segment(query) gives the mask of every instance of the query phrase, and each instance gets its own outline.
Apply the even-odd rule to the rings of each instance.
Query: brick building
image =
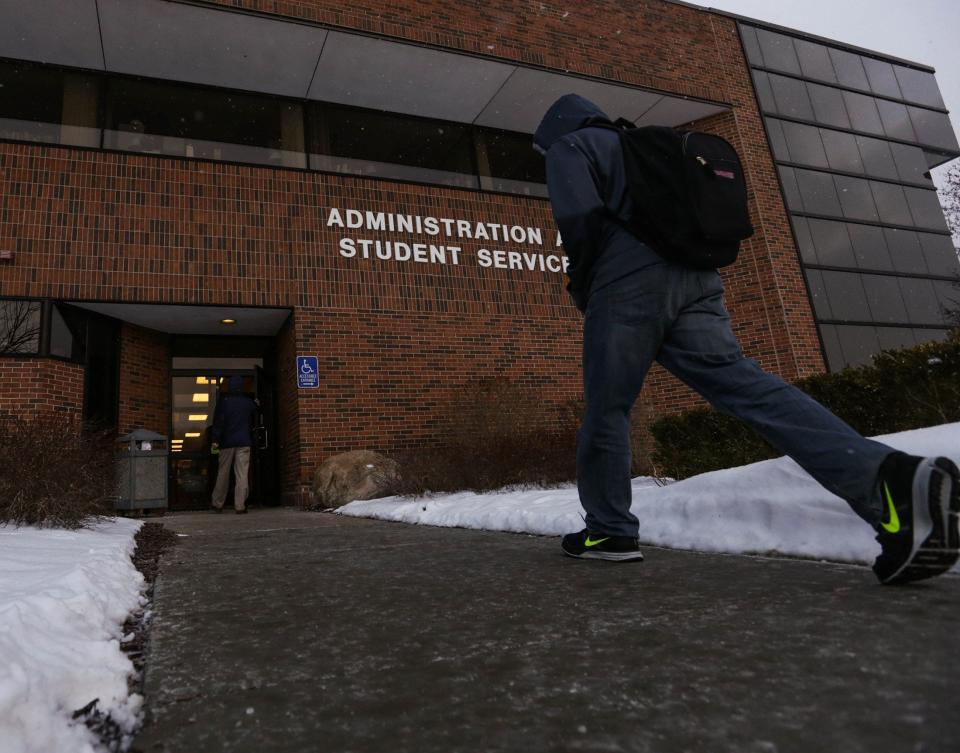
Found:
[[[639,124],[689,125],[726,135],[744,156],[756,234],[724,276],[736,330],[748,354],[788,380],[866,360],[877,349],[945,336],[944,304],[959,266],[927,170],[960,154],[931,69],[844,44],[666,0],[587,2],[572,12],[546,3],[334,0],[38,0],[0,4],[0,410],[60,410],[125,431],[139,425],[172,436],[171,506],[205,505],[209,482],[208,428],[221,376],[241,372],[263,403],[269,447],[259,452],[257,495],[266,503],[293,496],[324,457],[351,448],[397,449],[436,444],[457,391],[472,380],[505,375],[560,405],[578,396],[580,319],[563,290],[563,252],[552,223],[540,159],[530,148],[530,136],[547,106],[559,95],[574,91]],[[656,370],[642,398],[655,414],[696,405],[693,394]]]

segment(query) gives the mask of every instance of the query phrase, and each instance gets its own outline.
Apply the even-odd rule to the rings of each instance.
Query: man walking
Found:
[[[844,499],[876,532],[882,550],[872,568],[882,583],[901,583],[945,573],[958,559],[960,474],[951,459],[914,457],[865,438],[804,393],[765,371],[741,352],[723,302],[723,286],[717,270],[696,269],[669,262],[625,228],[636,210],[629,195],[620,137],[598,106],[577,95],[565,95],[550,107],[534,136],[535,147],[546,155],[547,181],[553,212],[569,261],[569,292],[584,315],[583,370],[586,411],[578,438],[577,469],[579,496],[586,513],[586,529],[563,537],[562,551],[573,557],[623,561],[643,559],[638,544],[639,521],[631,512],[629,413],[655,360],[718,408],[745,421],[830,491]]]
[[[212,429],[212,447],[219,450],[218,474],[212,500],[212,507],[217,513],[222,511],[229,486],[231,466],[235,475],[234,506],[237,514],[247,513],[245,504],[248,492],[248,478],[252,441],[252,436],[257,410],[256,402],[248,395],[243,392],[243,378],[237,374],[229,378],[228,392],[220,397],[215,408]]]

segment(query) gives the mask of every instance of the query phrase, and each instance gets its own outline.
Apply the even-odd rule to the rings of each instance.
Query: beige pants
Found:
[[[234,505],[236,510],[244,510],[248,491],[248,476],[251,447],[220,448],[219,457],[218,473],[212,501],[214,507],[222,508],[229,488],[230,470],[232,465],[236,478],[234,497]]]

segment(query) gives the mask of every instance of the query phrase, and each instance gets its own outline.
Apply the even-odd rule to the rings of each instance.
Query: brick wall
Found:
[[[49,358],[8,358],[0,358],[0,412],[7,412],[23,417],[49,412],[62,412],[74,418],[81,418],[83,408],[83,369],[79,365]]]
[[[121,436],[137,428],[143,428],[168,436],[170,429],[170,361],[169,338],[166,334],[124,323],[121,330],[118,430]]]
[[[0,142],[0,244],[16,251],[15,263],[0,267],[0,289],[11,295],[125,302],[286,306],[296,313],[279,338],[283,488],[289,495],[330,452],[370,445],[387,448],[437,440],[435,430],[453,384],[505,373],[541,386],[548,400],[578,395],[580,320],[563,291],[563,276],[552,272],[485,268],[477,264],[480,248],[551,255],[555,250],[549,204],[544,200],[335,175]],[[704,125],[728,136],[745,158],[756,236],[746,244],[741,261],[724,272],[734,324],[748,354],[789,380],[824,369],[794,244],[734,21],[718,15],[657,0],[639,3],[597,2],[586,6],[507,2],[335,2],[331,0],[224,0],[220,2],[420,42],[732,103],[732,112]],[[330,208],[379,211],[535,227],[543,230],[543,246],[463,240],[459,264],[427,264],[344,257],[338,249],[341,237],[444,243],[428,237],[328,226]],[[160,376],[155,372],[122,395],[121,421],[128,424],[141,414],[159,422],[169,386],[158,393]],[[669,376],[656,370],[642,398],[659,413],[690,407],[698,399]],[[295,354],[316,354],[322,359],[321,389],[297,391],[292,359]],[[130,367],[141,371],[159,355],[159,344],[131,336]]]

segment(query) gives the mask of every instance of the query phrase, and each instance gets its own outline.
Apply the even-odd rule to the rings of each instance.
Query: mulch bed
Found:
[[[159,524],[147,522],[142,525],[135,537],[136,548],[132,558],[134,564],[144,577],[146,585],[144,593],[147,602],[142,609],[128,618],[124,625],[121,647],[132,662],[135,670],[129,681],[129,693],[143,694],[144,672],[149,631],[153,613],[153,595],[161,557],[177,543],[177,536]],[[74,713],[73,718],[82,720],[100,739],[103,746],[110,753],[119,753],[130,750],[131,740],[122,731],[110,716],[98,709],[98,698]]]

